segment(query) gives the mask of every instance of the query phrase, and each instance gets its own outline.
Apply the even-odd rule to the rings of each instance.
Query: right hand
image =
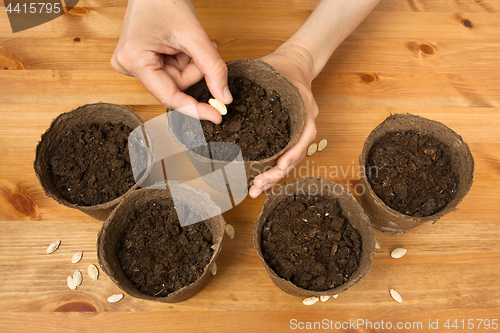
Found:
[[[136,77],[150,93],[154,96],[167,108],[176,109],[195,104],[197,112],[188,113],[189,116],[218,123],[222,121],[221,115],[211,106],[205,103],[199,103],[192,97],[181,92],[205,77],[209,89],[213,96],[226,104],[232,103],[232,97],[228,87],[227,78],[227,68],[225,63],[217,52],[215,43],[211,42],[197,18],[194,7],[189,0],[129,0],[121,35],[111,60],[112,67],[120,73]]]

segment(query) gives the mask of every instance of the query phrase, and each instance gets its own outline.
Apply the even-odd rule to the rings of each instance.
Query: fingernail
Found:
[[[226,85],[223,90],[223,96],[226,103],[224,104],[230,104],[233,100],[233,98],[228,86]]]

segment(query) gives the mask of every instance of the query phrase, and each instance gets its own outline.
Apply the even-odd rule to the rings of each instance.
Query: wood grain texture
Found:
[[[382,0],[372,13],[337,50],[312,86],[320,110],[317,141],[326,138],[329,143],[326,149],[301,162],[285,181],[314,175],[338,182],[354,191],[359,181],[358,157],[365,139],[372,129],[392,113],[410,112],[442,122],[460,134],[469,145],[475,160],[474,185],[457,210],[434,224],[425,224],[406,234],[394,236],[375,231],[382,250],[376,253],[371,273],[337,299],[307,307],[297,298],[286,294],[272,284],[252,245],[253,228],[264,198],[247,199],[223,215],[236,229],[236,239],[225,239],[217,264],[219,269],[199,294],[186,302],[171,304],[144,301],[125,296],[118,304],[108,304],[105,298],[120,291],[104,273],[94,282],[86,274],[87,264],[96,263],[96,239],[101,223],[78,211],[59,205],[44,194],[33,171],[35,148],[42,134],[57,115],[87,103],[99,101],[126,105],[147,121],[163,113],[165,109],[134,79],[115,72],[108,63],[120,33],[127,2],[123,0],[81,0],[76,8],[65,15],[41,26],[12,34],[2,0],[0,9],[0,332],[128,332],[289,331],[291,318],[304,322],[328,320],[341,323],[355,320],[422,323],[422,328],[382,330],[364,326],[335,329],[342,332],[429,332],[428,322],[439,320],[441,331],[447,319],[500,319],[500,2],[496,0],[464,0],[444,1],[422,0]],[[225,61],[262,57],[275,49],[298,29],[315,6],[316,0],[255,0],[193,1],[200,19]],[[66,279],[76,268],[84,272],[83,284],[74,292],[67,288]],[[389,257],[390,250],[404,246],[409,252],[398,261]],[[61,238],[61,248],[51,255],[45,254],[46,246]],[[403,304],[395,303],[388,294],[391,287],[403,296]],[[71,265],[71,255],[80,250],[85,252],[82,261]],[[476,327],[473,332],[495,332]]]

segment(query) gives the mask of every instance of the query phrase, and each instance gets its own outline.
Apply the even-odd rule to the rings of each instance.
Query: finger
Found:
[[[200,33],[201,36],[192,43],[193,47],[187,49],[187,53],[191,55],[193,61],[204,75],[209,89],[213,96],[226,104],[232,103],[232,96],[229,90],[227,79],[228,73],[227,66],[206,34],[206,33],[203,29]]]
[[[189,64],[181,71],[177,68],[173,66],[167,65],[163,66],[163,70],[170,76],[177,86],[179,90],[183,91],[194,84],[198,82],[203,78],[203,74],[202,74],[194,63]]]
[[[192,97],[187,95],[180,91],[175,82],[163,69],[154,69],[146,67],[142,70],[137,72],[135,76],[153,96],[155,96],[165,107],[173,109],[182,109],[180,111],[192,117],[204,120],[208,120],[216,123],[220,123],[222,119],[220,113],[208,104],[198,102]],[[195,108],[186,108],[186,107],[194,104]]]
[[[250,192],[252,198],[252,193],[257,196],[264,191],[273,186],[286,176],[290,170],[298,164],[305,156],[307,148],[316,136],[316,127],[314,121],[314,116],[311,112],[309,117],[306,116],[306,121],[303,129],[296,144],[284,153],[278,160],[278,164],[255,178],[252,186],[256,189]]]
[[[188,54],[182,53],[177,53],[179,54],[172,55],[168,55],[164,56],[164,65],[167,65],[172,66],[176,68],[180,71],[183,71],[186,66],[190,63],[191,59]]]

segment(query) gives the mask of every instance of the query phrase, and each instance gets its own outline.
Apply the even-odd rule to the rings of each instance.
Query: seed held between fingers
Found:
[[[222,102],[216,99],[209,99],[208,103],[218,111],[221,115],[225,115],[227,114],[227,110],[226,105]]]

